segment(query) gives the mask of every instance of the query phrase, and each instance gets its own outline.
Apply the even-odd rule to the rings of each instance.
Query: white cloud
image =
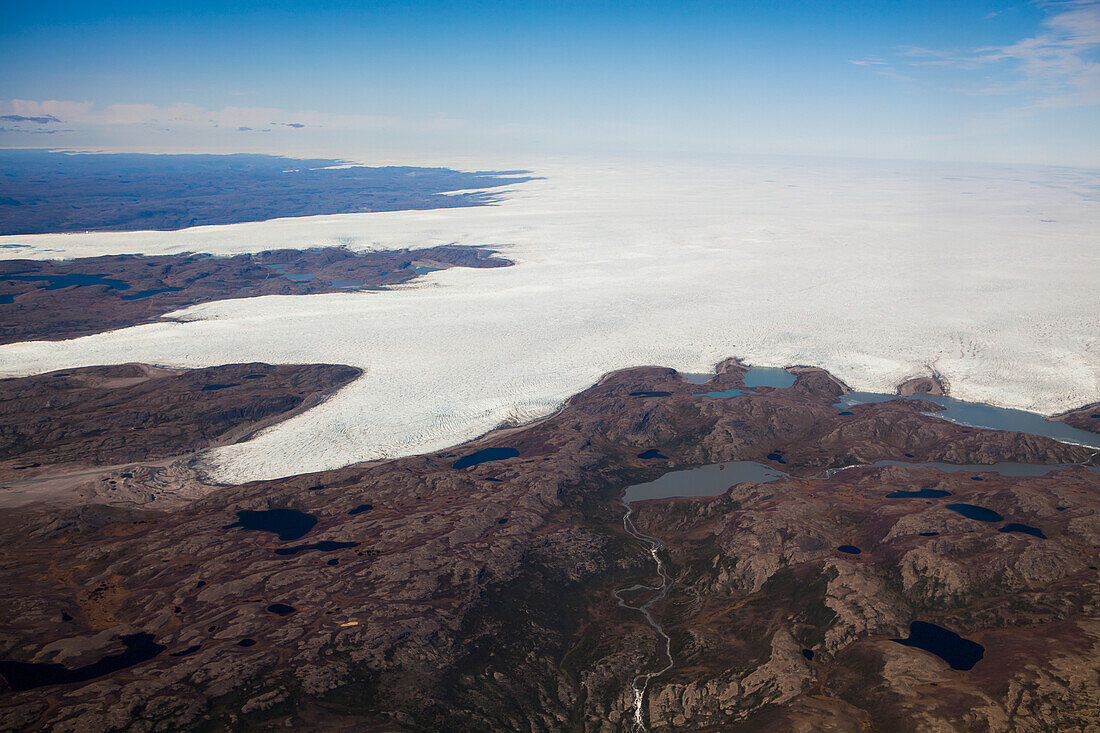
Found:
[[[1036,94],[1034,106],[1038,108],[1055,108],[1100,105],[1100,62],[1096,59],[1100,48],[1100,2],[1063,2],[1051,7],[1059,9],[1044,20],[1043,32],[1008,46],[979,49],[977,59],[984,63],[1013,62],[1022,76],[1018,88]]]
[[[1027,102],[1010,111],[1013,115],[1047,109],[1100,106],[1100,3],[1096,0],[1068,0],[1042,4],[1048,13],[1039,33],[1008,45],[983,47],[963,53],[919,46],[900,47],[898,64],[914,69],[927,68],[977,73],[968,81],[955,79],[947,90],[973,96],[1023,96]],[[886,67],[875,69],[878,74],[907,81],[915,80],[911,76],[895,72],[894,67],[875,57],[848,62],[857,66]],[[1004,11],[997,11],[986,16],[992,18]]]
[[[1028,97],[1027,103],[1013,112],[1031,112],[1046,109],[1100,105],[1100,3],[1095,0],[1070,0],[1043,4],[1049,13],[1042,23],[1040,32],[1009,45],[979,48],[966,52],[911,46],[899,49],[900,62],[911,68],[937,68],[945,70],[981,72],[970,84],[953,82],[950,91],[972,95],[990,96],[1014,94]],[[849,62],[861,66],[878,65],[876,59]],[[1004,78],[991,78],[990,74],[999,74]]]

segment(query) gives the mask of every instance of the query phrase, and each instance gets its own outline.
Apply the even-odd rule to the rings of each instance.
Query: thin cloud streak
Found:
[[[1100,105],[1100,62],[1096,59],[1100,48],[1100,4],[1094,0],[1077,0],[1044,5],[1052,12],[1042,22],[1042,32],[1009,45],[978,48],[966,53],[919,47],[903,47],[899,53],[905,66],[912,68],[937,68],[956,71],[982,71],[984,82],[971,88],[953,86],[950,91],[976,96],[1023,95],[1029,99],[1017,112],[1036,112],[1042,110]],[[999,68],[1011,76],[1007,79],[991,83],[984,77]]]
[[[133,125],[163,127],[171,129],[198,129],[218,127],[239,128],[243,127],[260,128],[270,125],[272,119],[294,119],[294,123],[273,123],[292,129],[301,129],[305,127],[321,127],[363,131],[408,126],[438,127],[438,120],[412,121],[389,115],[344,115],[310,111],[300,111],[261,107],[227,107],[217,110],[186,103],[163,106],[150,104],[117,104],[97,106],[90,102],[58,100],[37,100],[12,99],[0,101],[0,112],[6,113],[2,117],[16,117],[28,120],[49,118],[53,121],[64,120],[72,125],[96,127]]]

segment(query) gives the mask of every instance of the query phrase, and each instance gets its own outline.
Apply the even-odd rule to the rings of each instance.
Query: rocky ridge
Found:
[[[631,725],[629,680],[658,657],[654,630],[613,598],[614,589],[654,580],[646,549],[622,531],[619,497],[626,486],[674,469],[733,460],[756,460],[780,467],[791,477],[765,484],[740,483],[714,498],[636,504],[638,527],[662,540],[675,584],[654,611],[672,633],[676,666],[651,684],[645,712],[651,730],[762,728],[861,730],[1021,729],[1096,724],[1098,558],[1100,475],[1076,466],[1039,477],[1010,478],[991,473],[949,474],[922,467],[852,468],[818,479],[826,470],[890,459],[901,461],[1083,463],[1092,451],[1039,437],[957,426],[925,413],[932,404],[905,399],[838,410],[831,406],[847,388],[823,370],[800,366],[789,389],[761,388],[736,399],[715,399],[695,393],[741,387],[745,366],[731,359],[704,388],[671,370],[651,367],[613,373],[534,425],[499,430],[447,451],[272,481],[224,487],[170,511],[84,505],[68,524],[35,506],[9,513],[0,521],[1,659],[78,668],[121,652],[127,637],[149,633],[165,652],[94,680],[0,694],[0,726],[63,730],[328,728],[348,724],[362,730],[625,730]],[[984,645],[987,657],[968,671],[957,671],[927,652],[893,643],[914,619],[936,622]],[[1041,528],[1045,540],[960,516],[945,505],[959,501],[991,507],[1007,521]],[[300,537],[247,528],[259,516],[315,519]],[[455,461],[488,448],[510,449],[505,457],[455,469]],[[892,493],[926,488],[951,491],[951,499],[886,498]]]
[[[274,250],[224,257],[192,253],[165,255],[112,255],[65,260],[0,260],[0,344],[24,341],[65,339],[163,320],[164,315],[195,304],[225,299],[280,295],[298,295],[378,289],[408,282],[431,270],[458,266],[484,268],[508,266],[511,262],[484,248],[454,245],[419,249],[356,252],[342,247]]]

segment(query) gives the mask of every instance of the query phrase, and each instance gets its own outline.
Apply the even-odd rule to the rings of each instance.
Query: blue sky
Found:
[[[433,155],[660,154],[798,154],[1100,166],[1100,2],[955,2],[706,2],[232,3],[13,3],[0,4],[0,145],[226,151],[230,150],[345,155]]]

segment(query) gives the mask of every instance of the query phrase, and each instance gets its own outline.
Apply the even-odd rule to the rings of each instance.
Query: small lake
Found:
[[[928,414],[965,426],[1021,432],[1048,437],[1059,441],[1100,449],[1100,435],[1075,428],[1062,422],[1048,420],[1041,414],[1020,410],[997,407],[980,403],[967,402],[946,396],[930,395],[919,395],[904,397],[892,394],[861,392],[854,392],[843,396],[832,406],[843,410],[857,405],[882,402],[898,399],[923,399],[936,403],[946,409]]]
[[[163,288],[139,291],[135,293],[121,296],[121,300],[135,300],[147,298],[156,295],[169,292],[178,292],[184,289],[181,287],[173,287],[167,286]]]
[[[696,396],[701,396],[714,398],[725,399],[741,396],[750,393],[743,390],[734,388],[720,391],[716,391],[701,393],[696,393]]]
[[[54,275],[0,275],[0,281],[14,281],[31,282],[36,281],[49,282],[45,290],[56,290],[74,286],[105,286],[113,290],[120,291],[129,290],[131,286],[124,281],[97,274],[56,274]],[[119,296],[123,300],[136,300],[143,299],[164,293],[182,291],[182,287],[165,286],[161,288],[143,290]],[[0,296],[0,303],[9,303],[13,302],[12,296]]]
[[[975,505],[963,503],[949,504],[944,507],[969,519],[984,522],[996,522],[1003,521],[1004,517],[994,510]]]
[[[14,661],[0,661],[0,673],[7,681],[13,691],[19,692],[50,685],[67,684],[92,680],[152,659],[164,651],[166,647],[156,643],[152,634],[141,633],[121,637],[126,650],[117,654],[106,656],[95,662],[72,670],[59,663],[30,663]]]
[[[785,369],[780,367],[751,367],[743,378],[744,385],[751,389],[759,387],[786,388],[793,386],[797,378]]]
[[[749,481],[763,483],[789,477],[789,474],[767,465],[752,461],[731,461],[670,472],[653,481],[633,485],[627,488],[622,500],[626,504],[636,501],[683,497],[703,497],[720,495],[735,484]],[[908,462],[885,460],[864,466],[852,466],[828,471],[816,478],[830,478],[840,472],[851,468],[892,466],[927,467],[949,473],[964,472],[976,473],[991,472],[1006,476],[1040,476],[1069,467],[1065,464],[1049,465],[1003,462],[992,464],[953,464],[937,462]],[[889,493],[886,498],[940,498],[951,493],[933,489]],[[768,456],[773,460],[781,459],[778,453]],[[1100,473],[1100,467],[1089,467],[1093,472]]]
[[[280,540],[285,541],[299,539],[310,531],[318,521],[311,515],[293,509],[272,509],[270,510],[245,510],[237,512],[238,521],[225,526],[224,529],[239,528],[247,530],[268,532],[277,534]]]
[[[324,552],[331,552],[336,550],[356,547],[361,543],[357,542],[346,542],[326,540],[315,543],[286,548],[279,548],[275,550],[275,555],[292,556],[301,552],[305,552],[313,550]]]
[[[787,388],[795,383],[796,377],[782,367],[757,367],[753,366],[747,371],[743,378],[744,390],[736,388],[695,394],[701,396],[722,399],[726,399],[745,395],[760,387]],[[691,384],[704,384],[716,375],[712,374],[685,374],[681,375]]]
[[[906,646],[918,648],[936,655],[948,663],[951,668],[957,670],[969,670],[984,657],[984,647],[949,630],[931,623],[914,621],[910,626],[908,639],[891,639],[896,643]]]
[[[1001,533],[1021,533],[1036,537],[1040,539],[1047,539],[1046,535],[1038,528],[1032,526],[1019,523],[1007,523],[997,530]]]
[[[897,498],[943,498],[951,495],[951,492],[934,489],[921,489],[919,490],[909,491],[901,490],[886,494],[886,498],[894,499]]]
[[[285,264],[268,264],[266,266],[277,273],[282,277],[295,282],[306,282],[314,278],[314,274],[310,273],[302,273],[286,272],[291,265]]]
[[[510,458],[517,457],[520,455],[518,450],[508,447],[493,447],[481,450],[463,457],[455,461],[451,466],[455,469],[462,469],[487,462],[504,460]]]
[[[88,286],[103,285],[115,290],[126,290],[130,288],[129,284],[121,280],[108,278],[104,275],[82,274],[27,275],[12,274],[14,275],[0,275],[0,280],[29,282],[38,281],[48,282],[50,284],[44,289],[51,290],[60,289],[72,286]]]
[[[767,482],[785,478],[787,474],[760,463],[749,461],[736,461],[719,464],[713,464],[691,469],[670,472],[653,481],[634,485],[627,488],[622,500],[626,504],[637,501],[678,497],[695,497],[720,495],[733,485],[744,482]]]
[[[636,455],[638,458],[648,460],[658,459],[665,460],[669,460],[667,456],[666,456],[656,449],[650,449]]]

